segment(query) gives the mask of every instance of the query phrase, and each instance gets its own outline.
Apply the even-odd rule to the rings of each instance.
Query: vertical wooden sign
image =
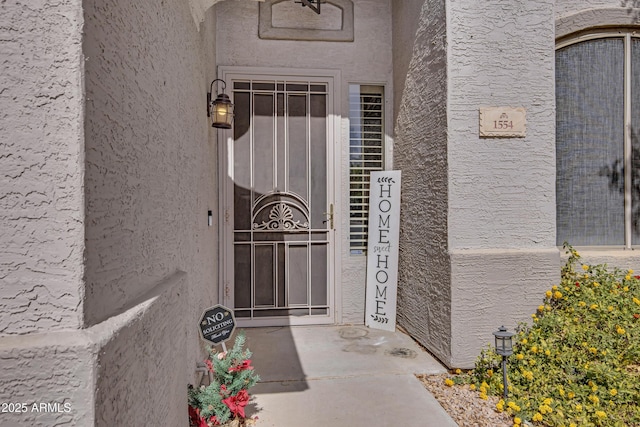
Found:
[[[370,184],[367,259],[366,301],[365,318],[365,324],[370,327],[394,332],[396,323],[397,281],[399,246],[401,171],[381,171],[371,173]]]

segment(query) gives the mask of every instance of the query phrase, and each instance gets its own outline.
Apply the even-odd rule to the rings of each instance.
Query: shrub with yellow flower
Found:
[[[579,264],[579,254],[567,245],[568,260],[562,271],[560,282],[544,292],[542,303],[532,315],[533,324],[521,323],[517,329],[517,339],[514,344],[514,356],[509,359],[509,400],[498,402],[495,409],[512,415],[514,427],[525,425],[564,426],[568,427],[640,425],[640,392],[636,367],[640,357],[640,277],[631,277],[632,271],[615,269],[602,265]],[[501,375],[489,374],[500,368],[501,359],[490,346],[479,355],[475,369],[467,374],[470,382],[480,386],[480,398],[502,394]]]

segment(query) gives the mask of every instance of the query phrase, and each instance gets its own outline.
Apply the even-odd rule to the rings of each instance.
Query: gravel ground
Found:
[[[442,375],[417,375],[427,389],[431,392],[441,405],[460,427],[513,427],[513,419],[504,413],[499,413],[495,410],[495,406],[499,399],[491,396],[486,400],[479,399],[477,392],[470,390],[468,385],[455,385],[450,387],[445,385],[444,380],[451,375],[444,374]]]

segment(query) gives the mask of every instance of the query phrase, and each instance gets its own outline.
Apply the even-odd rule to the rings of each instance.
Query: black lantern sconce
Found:
[[[221,79],[216,79],[211,82],[210,90],[207,94],[207,117],[212,117],[212,127],[226,129],[230,129],[233,119],[233,105],[230,100],[229,96],[225,93],[226,83]],[[218,94],[215,100],[212,99],[213,87],[215,82],[221,82],[223,86],[222,93]]]
[[[495,345],[496,353],[502,357],[503,383],[503,395],[506,400],[508,394],[507,371],[506,360],[507,362],[507,357],[513,354],[513,346],[512,337],[516,334],[506,331],[508,330],[502,325],[497,332],[493,332],[495,339]]]

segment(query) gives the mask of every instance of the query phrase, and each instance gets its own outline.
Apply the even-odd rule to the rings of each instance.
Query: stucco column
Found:
[[[555,245],[555,171],[554,26],[553,1],[525,2],[515,0],[486,2],[429,0],[422,4],[414,38],[411,59],[406,71],[396,66],[396,78],[406,75],[396,126],[395,166],[403,170],[403,229],[401,233],[400,322],[445,363],[453,367],[471,367],[481,347],[492,341],[491,333],[502,324],[511,329],[520,321],[526,321],[538,305],[544,289],[559,281],[559,253]],[[479,108],[490,107],[525,107],[527,117],[526,138],[488,138],[479,136]],[[411,13],[395,7],[394,24],[410,22]]]

